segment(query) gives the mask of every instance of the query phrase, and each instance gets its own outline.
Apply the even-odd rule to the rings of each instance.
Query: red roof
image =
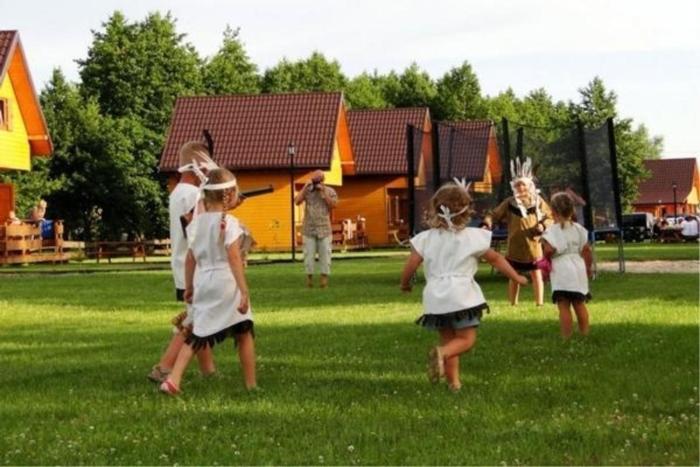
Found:
[[[12,49],[14,48],[16,38],[18,37],[17,31],[12,30],[8,31],[0,30],[0,81],[4,76],[8,67],[9,67]]]
[[[639,194],[637,200],[632,204],[646,204],[673,203],[673,184],[676,183],[677,187],[676,194],[677,202],[684,202],[690,193],[693,187],[693,181],[694,175],[697,170],[697,162],[696,158],[679,158],[673,159],[644,160],[644,166],[650,173],[650,177],[639,184]]]
[[[289,142],[296,146],[295,167],[304,168],[330,168],[343,99],[342,94],[338,93],[304,93],[187,97],[177,99],[171,122],[169,133],[160,162],[160,171],[175,171],[178,166],[178,150],[186,142],[192,140],[202,140],[202,131],[207,128],[214,141],[214,158],[219,165],[232,169],[283,169],[291,166],[287,150]]]
[[[448,122],[439,122],[437,126],[439,133],[439,142],[441,175],[442,179],[454,177],[464,178],[468,181],[481,181],[487,168],[489,144],[491,138],[495,138],[495,132],[492,131],[493,123],[487,120],[476,120],[472,121]]]
[[[425,107],[419,108],[404,108],[373,110],[354,110],[348,112],[348,123],[355,161],[356,174],[389,175],[407,175],[407,125],[410,124],[418,128],[423,128],[430,111]]]

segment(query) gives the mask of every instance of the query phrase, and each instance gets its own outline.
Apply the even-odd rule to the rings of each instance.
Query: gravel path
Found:
[[[626,272],[633,273],[698,273],[700,268],[700,262],[696,260],[675,260],[673,261],[627,261],[625,264]],[[608,271],[617,272],[619,267],[618,262],[602,262],[597,264],[598,271]]]

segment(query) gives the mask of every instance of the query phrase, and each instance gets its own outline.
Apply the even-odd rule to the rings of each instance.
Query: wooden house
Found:
[[[340,201],[335,213],[336,219],[356,219],[360,217],[364,219],[369,246],[383,246],[394,244],[397,236],[407,236],[408,206],[407,153],[407,126],[412,125],[421,130],[424,136],[417,144],[421,152],[417,159],[424,153],[432,151],[430,114],[427,107],[372,110],[352,110],[348,112],[350,136],[355,157],[355,174],[346,177],[343,185],[337,189]]]
[[[24,51],[17,31],[0,31],[0,171],[16,170],[27,171],[31,169],[31,156],[50,156],[53,150],[46,123],[32,81]],[[14,210],[14,190],[12,185],[0,183],[0,224],[7,219],[9,211]]]
[[[696,158],[674,158],[670,159],[644,160],[644,167],[650,173],[649,177],[640,183],[637,198],[633,203],[634,212],[648,212],[657,217],[691,214],[698,214],[700,190],[700,175]],[[675,205],[674,202],[674,184],[675,186]]]
[[[342,93],[291,93],[278,94],[184,97],[177,100],[164,150],[160,162],[160,170],[170,174],[171,186],[177,182],[178,149],[189,140],[201,140],[204,128],[209,131],[214,142],[214,158],[218,164],[231,170],[236,174],[241,190],[272,185],[275,192],[246,200],[234,214],[249,227],[256,239],[260,250],[291,250],[292,189],[299,190],[314,170],[321,169],[326,172],[326,184],[339,188],[344,182],[345,176],[354,173],[354,158],[349,136],[347,118]],[[291,142],[295,146],[294,169],[294,188],[291,183],[292,170],[288,149]],[[295,218],[298,231],[303,213],[303,206],[295,209]]]

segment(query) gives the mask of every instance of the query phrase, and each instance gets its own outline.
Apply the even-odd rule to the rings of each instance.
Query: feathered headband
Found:
[[[464,206],[460,211],[453,213],[452,214],[448,206],[440,205],[440,209],[441,213],[437,213],[437,216],[445,220],[449,229],[454,230],[454,225],[451,219],[464,213],[469,209],[469,205]],[[471,182],[467,183],[464,178],[460,179],[454,177],[453,180],[456,185],[463,190],[468,194],[471,186]]]

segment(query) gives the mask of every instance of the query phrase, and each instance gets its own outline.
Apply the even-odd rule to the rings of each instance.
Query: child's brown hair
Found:
[[[438,189],[431,199],[426,215],[425,223],[431,228],[440,228],[447,229],[451,227],[457,230],[464,228],[470,220],[471,212],[470,208],[472,200],[467,190],[461,186],[451,182],[449,182]],[[446,208],[453,217],[451,217],[451,224],[444,218],[445,212],[443,212],[442,207]]]
[[[574,203],[572,197],[565,192],[560,192],[553,195],[550,202],[553,213],[555,213],[560,220],[563,226],[570,225],[575,214]]]
[[[212,190],[204,189],[204,203],[207,208],[213,203],[222,203],[223,207],[220,224],[220,239],[223,243],[226,224],[226,219],[227,209],[236,204],[239,194],[237,185],[230,188],[226,188],[217,190]],[[232,181],[236,181],[234,174],[225,168],[218,168],[209,172],[207,185],[212,185]]]
[[[200,141],[189,141],[182,146],[179,151],[179,164],[181,167],[194,162],[195,161],[203,162],[211,158],[207,146]]]

